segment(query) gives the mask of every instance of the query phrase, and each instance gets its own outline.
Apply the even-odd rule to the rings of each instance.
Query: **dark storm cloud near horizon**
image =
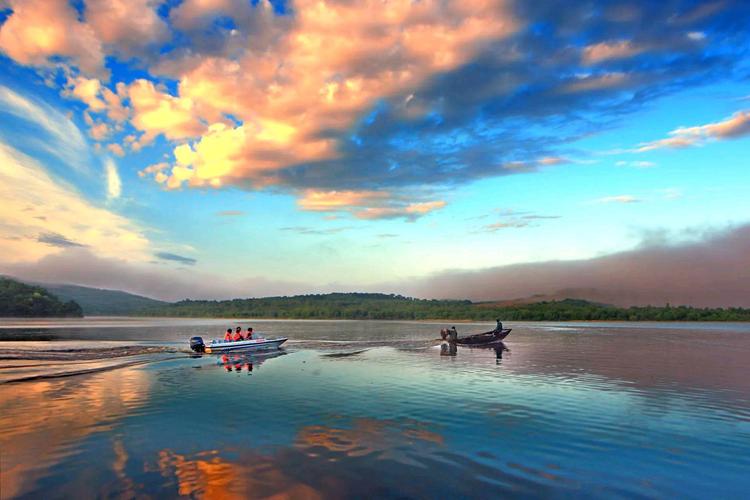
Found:
[[[417,280],[406,291],[412,295],[440,298],[466,298],[477,301],[506,300],[529,297],[537,294],[550,295],[556,298],[581,298],[619,305],[688,305],[708,307],[750,307],[750,223],[710,235],[698,241],[680,244],[669,244],[665,238],[650,235],[641,247],[587,260],[558,261],[518,264],[473,271],[448,271]]]
[[[504,300],[527,297],[538,294],[552,295],[558,298],[575,297],[622,305],[663,305],[667,303],[711,307],[750,307],[750,223],[728,230],[710,233],[698,241],[677,245],[669,244],[663,235],[649,234],[640,248],[585,260],[541,262],[506,266],[473,271],[447,271],[428,277],[403,279],[399,281],[365,286],[335,283],[326,284],[276,281],[258,277],[237,280],[196,272],[186,273],[154,266],[131,264],[111,259],[98,258],[85,248],[69,248],[59,254],[48,256],[35,263],[5,265],[0,272],[21,279],[52,283],[66,283],[120,290],[170,301],[186,298],[215,299],[355,291],[397,293],[425,298],[450,298],[480,300]]]
[[[289,167],[273,174],[291,188],[356,189],[364,186],[383,189],[409,189],[418,186],[448,187],[480,179],[535,171],[542,166],[534,162],[540,158],[583,155],[570,144],[588,133],[617,126],[620,119],[657,99],[691,87],[731,77],[747,77],[749,69],[741,63],[750,50],[750,36],[746,26],[750,15],[750,2],[719,2],[712,8],[692,2],[611,2],[587,3],[541,3],[517,2],[515,11],[526,25],[518,34],[495,43],[459,68],[432,77],[416,89],[409,89],[378,101],[348,130],[330,130],[321,135],[338,139],[341,158]],[[581,47],[628,42],[634,53],[623,56],[606,57],[591,63],[584,62]],[[419,106],[428,112],[410,116],[408,107]],[[688,34],[700,33],[703,38],[691,39]]]

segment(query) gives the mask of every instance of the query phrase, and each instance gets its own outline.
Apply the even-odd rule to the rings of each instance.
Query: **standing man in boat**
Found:
[[[496,329],[497,331],[501,331],[503,330],[503,326],[501,321],[500,319],[496,319],[497,324]]]

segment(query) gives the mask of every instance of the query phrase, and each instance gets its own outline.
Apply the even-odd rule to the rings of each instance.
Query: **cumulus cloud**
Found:
[[[151,45],[166,41],[169,36],[169,31],[167,26],[157,13],[156,9],[161,3],[155,0],[97,0],[87,2],[85,13],[87,23],[92,28],[100,42],[109,46],[112,51],[125,57],[143,55],[145,49]]]
[[[10,0],[9,4],[12,12],[0,29],[0,49],[9,57],[24,65],[46,66],[55,64],[52,59],[56,57],[65,57],[88,74],[104,74],[104,55],[100,42],[91,26],[78,20],[77,13],[67,0]]]
[[[730,117],[722,121],[699,126],[681,127],[669,132],[670,137],[642,144],[635,151],[644,152],[662,148],[682,148],[704,144],[709,141],[714,140],[735,139],[750,134],[750,111],[744,110],[735,113]]]
[[[84,199],[73,187],[51,177],[44,168],[31,158],[0,142],[0,197],[2,204],[0,215],[0,262],[35,262],[42,258],[59,252],[62,247],[84,246],[101,257],[120,258],[127,261],[144,261],[150,259],[148,250],[150,243],[137,224],[120,215],[96,206]]]
[[[139,79],[128,85],[127,92],[132,108],[131,124],[138,130],[144,133],[141,144],[148,144],[159,135],[163,135],[168,139],[177,140],[199,136],[206,128],[194,111],[194,105],[191,99],[175,97],[156,86],[153,82],[143,79]]]
[[[411,280],[389,285],[389,289],[422,297],[465,298],[476,300],[493,300],[523,298],[538,294],[559,298],[581,298],[623,305],[664,305],[665,303],[712,307],[750,307],[750,224],[732,229],[708,234],[699,240],[683,243],[670,243],[669,235],[648,239],[640,248],[586,260],[541,262],[506,266],[473,271],[447,271],[427,278]]]
[[[513,0],[350,2],[300,0],[281,10],[266,0],[192,0],[162,5],[152,0],[84,2],[80,16],[67,0],[56,0],[43,9],[38,0],[10,2],[12,12],[0,29],[0,49],[21,64],[40,65],[61,57],[70,65],[68,94],[85,103],[93,114],[92,135],[103,140],[126,127],[118,152],[138,151],[161,136],[171,143],[172,154],[163,168],[141,171],[166,188],[239,186],[248,189],[272,188],[289,192],[389,190],[413,197],[399,206],[368,206],[358,212],[361,218],[409,216],[432,207],[415,192],[426,185],[438,189],[489,177],[527,173],[562,163],[566,144],[614,122],[658,96],[731,75],[741,62],[748,34],[736,21],[750,14],[748,2],[727,0],[710,9],[686,3],[616,2],[594,7],[589,3],[518,2]],[[143,67],[147,75],[133,81],[108,83],[100,72],[105,55]],[[685,131],[641,148],[689,146],[723,131]],[[40,31],[50,36],[29,36]]]

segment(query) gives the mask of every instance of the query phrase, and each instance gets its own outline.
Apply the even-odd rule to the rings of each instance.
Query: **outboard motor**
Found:
[[[205,345],[201,337],[195,336],[197,337],[191,337],[189,341],[191,350],[198,353],[205,353]]]

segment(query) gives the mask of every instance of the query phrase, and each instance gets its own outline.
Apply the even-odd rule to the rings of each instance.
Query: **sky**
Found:
[[[120,289],[162,299],[245,297],[338,291],[379,291],[433,298],[504,299],[574,289],[608,292],[614,302],[750,306],[750,79],[750,4],[744,0],[527,2],[519,0],[406,1],[130,0],[0,0],[0,272],[23,279]]]

